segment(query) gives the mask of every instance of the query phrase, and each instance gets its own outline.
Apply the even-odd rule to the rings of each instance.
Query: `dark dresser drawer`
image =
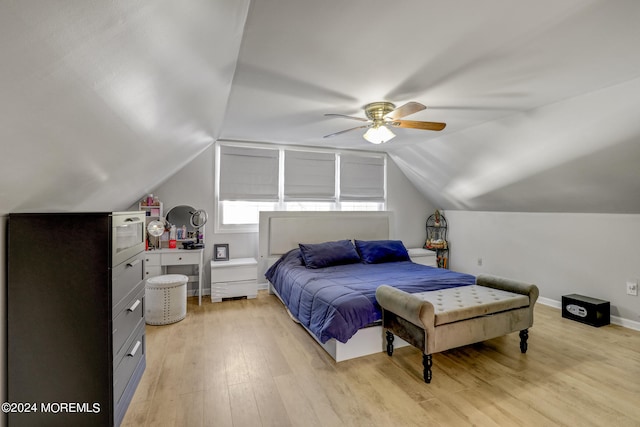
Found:
[[[120,352],[122,347],[125,343],[134,333],[139,324],[144,322],[144,296],[145,292],[144,283],[140,282],[137,288],[137,292],[131,294],[131,297],[123,309],[115,315],[113,322],[113,354],[114,358]]]
[[[143,324],[139,326],[131,340],[127,341],[124,351],[120,352],[114,360],[114,373],[113,377],[114,381],[113,387],[114,401],[117,406],[128,383],[140,361],[144,357],[146,350],[145,345],[145,329]]]
[[[112,275],[112,300],[114,311],[117,313],[122,309],[125,301],[123,301],[125,297],[134,290],[134,289],[144,278],[144,252],[130,258],[126,261],[113,268]]]

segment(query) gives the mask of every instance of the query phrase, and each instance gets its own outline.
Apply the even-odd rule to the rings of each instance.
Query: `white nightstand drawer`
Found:
[[[256,266],[241,266],[237,267],[233,267],[218,269],[212,269],[212,282],[223,282],[244,281],[251,280],[256,281],[257,277],[257,271]]]
[[[179,252],[181,253],[165,253],[161,254],[162,260],[162,265],[163,265],[199,264],[199,254],[197,253]]]
[[[211,283],[220,282],[246,281],[250,280],[257,281],[257,261],[253,258],[240,258],[227,261],[211,261]]]
[[[257,282],[254,278],[254,280],[227,282],[216,282],[212,283],[212,289],[211,294],[212,302],[219,302],[224,298],[228,298],[245,296],[248,298],[256,298],[257,294]]]

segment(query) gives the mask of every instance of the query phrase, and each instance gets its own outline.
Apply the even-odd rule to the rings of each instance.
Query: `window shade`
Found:
[[[325,153],[301,151],[294,151],[286,150],[284,160],[285,167],[284,192],[285,201],[290,200],[335,200],[335,154],[331,153]]]
[[[384,188],[385,184],[384,161],[384,157],[343,154],[340,159],[340,200],[377,201],[384,202]]]
[[[220,145],[220,165],[219,200],[273,201],[278,201],[278,165],[279,150]]]

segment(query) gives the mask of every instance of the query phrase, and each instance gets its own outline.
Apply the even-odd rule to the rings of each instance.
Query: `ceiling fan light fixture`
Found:
[[[383,125],[378,125],[380,126],[375,126],[368,129],[362,137],[369,142],[374,144],[378,144],[385,143],[392,139],[396,136],[390,129]]]
[[[378,102],[370,103],[364,106],[365,118],[332,113],[324,115],[331,117],[341,117],[362,122],[366,122],[366,124],[337,132],[324,136],[324,138],[332,137],[356,130],[363,129],[368,129],[362,137],[369,142],[375,144],[380,144],[388,142],[396,136],[389,128],[394,127],[423,130],[440,131],[445,128],[446,123],[420,121],[412,120],[400,120],[404,117],[426,109],[426,106],[417,102],[411,101],[397,108],[392,102]]]

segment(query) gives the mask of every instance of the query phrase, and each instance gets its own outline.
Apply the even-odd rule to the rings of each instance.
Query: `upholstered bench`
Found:
[[[376,290],[376,298],[382,309],[382,318],[383,326],[386,330],[387,346],[387,355],[392,356],[394,334],[423,351],[424,381],[430,383],[432,376],[432,354],[454,348],[498,337],[516,331],[520,331],[520,349],[523,354],[527,351],[528,328],[533,325],[533,308],[540,292],[535,285],[489,275],[478,275],[475,285],[411,294],[383,285]]]

